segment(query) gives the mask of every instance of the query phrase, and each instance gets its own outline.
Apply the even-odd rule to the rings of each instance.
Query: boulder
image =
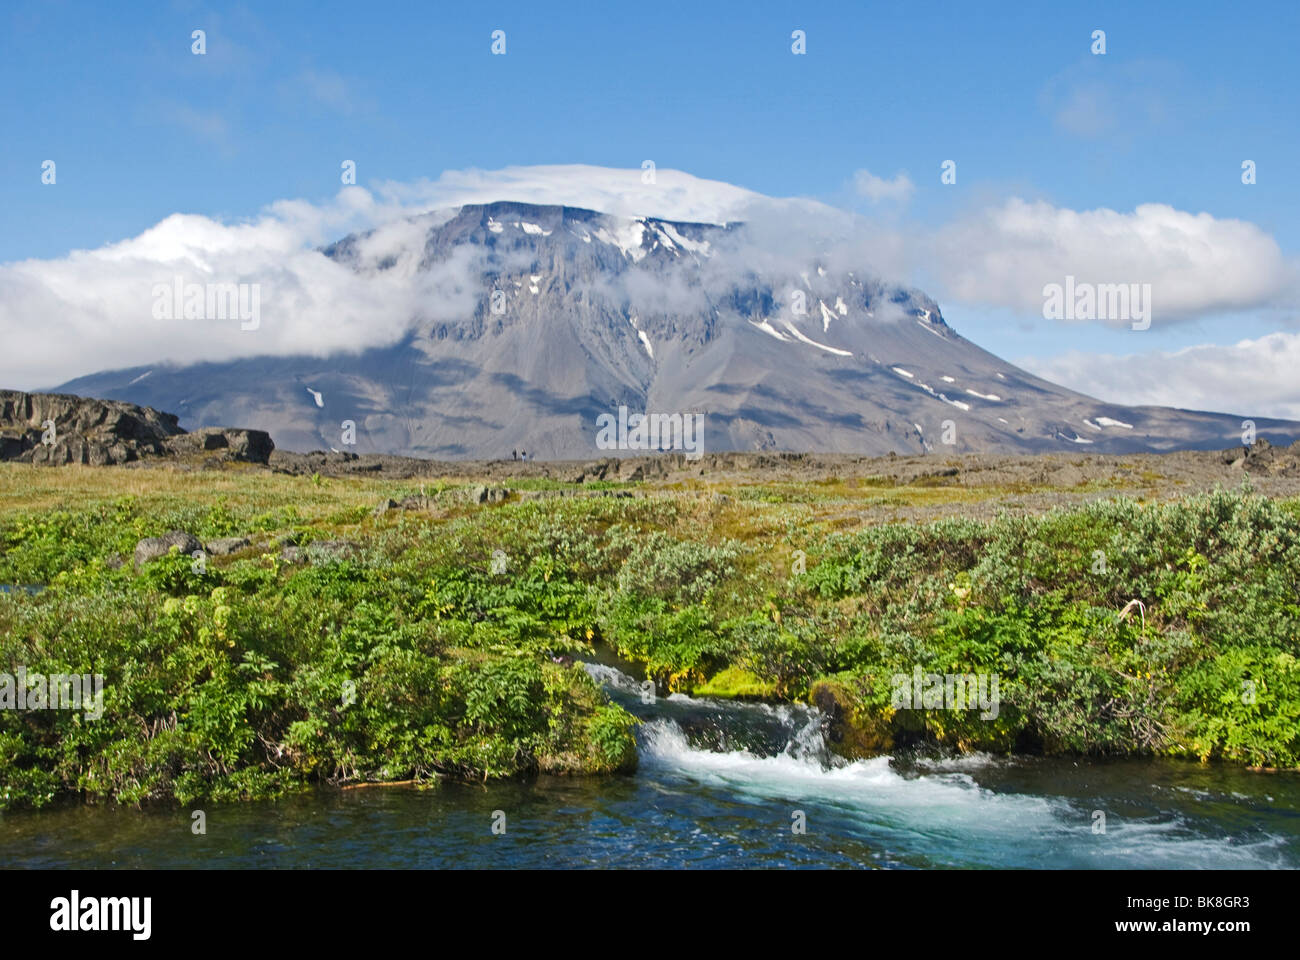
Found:
[[[863,708],[853,690],[844,684],[831,680],[821,680],[813,684],[809,692],[809,702],[825,715],[825,730],[826,740],[831,751],[852,760],[875,757],[889,752],[895,745],[895,736],[887,713]]]
[[[503,502],[509,497],[511,491],[506,488],[484,486],[480,485],[469,489],[467,495],[471,502],[481,504]]]
[[[203,549],[202,543],[194,536],[184,531],[173,530],[160,537],[140,539],[134,549],[134,564],[138,567],[167,554],[174,545],[186,556]]]
[[[316,541],[309,544],[305,549],[308,557],[313,563],[330,562],[344,559],[353,555],[358,551],[358,545],[350,541],[338,540],[334,541]]]
[[[165,451],[175,456],[188,456],[218,454],[222,460],[267,464],[275,445],[266,431],[218,427],[207,427],[168,438],[164,444]]]
[[[308,562],[318,564],[336,562],[354,555],[359,550],[359,545],[351,541],[337,540],[335,541],[315,541],[304,546],[287,544],[282,547],[280,555],[282,560],[289,563]]]
[[[248,547],[252,544],[247,537],[229,537],[210,540],[206,545],[206,549],[209,554],[216,556],[228,555]]]

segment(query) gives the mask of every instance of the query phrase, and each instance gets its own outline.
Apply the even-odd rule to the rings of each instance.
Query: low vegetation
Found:
[[[829,712],[836,744],[849,755],[907,748],[1165,756],[1273,767],[1300,766],[1300,504],[1234,489],[1145,506],[1119,497],[1041,514],[863,526],[826,503],[834,488],[784,483],[770,498],[752,484],[707,490],[631,485],[637,496],[560,496],[478,505],[446,483],[424,491],[373,479],[287,477],[252,468],[206,472],[1,466],[0,474],[0,632],[0,672],[103,674],[104,715],[94,721],[67,710],[0,710],[0,808],[43,805],[62,795],[130,802],[271,796],[309,784],[624,772],[635,766],[634,718],[607,698],[576,662],[602,644],[640,665],[664,692],[814,701]],[[893,677],[923,673],[996,676],[1000,702],[995,719],[974,710],[900,709],[891,696]],[[179,529],[210,540],[247,536],[250,547],[199,562],[175,552],[136,569],[130,559],[137,540]],[[423,494],[424,509],[370,512],[377,501]],[[943,491],[871,486],[871,495],[936,499]],[[972,492],[953,490],[952,513],[960,514]]]

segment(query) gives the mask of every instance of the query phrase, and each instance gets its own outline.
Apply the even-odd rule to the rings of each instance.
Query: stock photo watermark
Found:
[[[80,711],[85,720],[97,720],[103,715],[103,699],[104,677],[98,674],[28,673],[26,666],[19,666],[14,674],[0,672],[0,709],[21,711],[50,710]]]
[[[688,459],[699,459],[703,454],[704,414],[629,413],[627,406],[619,405],[617,416],[606,412],[596,417],[596,447],[601,450],[683,451]]]
[[[980,720],[992,720],[998,717],[1000,709],[999,675],[983,673],[951,674],[926,673],[917,665],[912,674],[894,674],[891,678],[891,707],[896,710],[980,710]]]
[[[261,287],[259,283],[186,283],[182,277],[176,275],[171,284],[163,283],[155,284],[152,289],[153,304],[152,317],[158,320],[240,320],[240,330],[254,331],[260,328]]]

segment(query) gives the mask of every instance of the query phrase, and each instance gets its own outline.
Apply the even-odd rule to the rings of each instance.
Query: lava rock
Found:
[[[194,536],[184,531],[173,530],[160,537],[140,539],[134,549],[134,564],[138,567],[167,554],[174,545],[186,556],[203,549],[202,543]]]
[[[252,541],[245,537],[231,537],[211,540],[206,544],[206,549],[209,554],[216,556],[223,556],[235,553],[250,546]]]

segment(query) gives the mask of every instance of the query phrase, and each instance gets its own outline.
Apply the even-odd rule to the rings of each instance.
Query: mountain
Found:
[[[950,450],[954,452],[1124,452],[1222,448],[1242,443],[1243,416],[1108,404],[1047,382],[997,358],[954,332],[929,296],[873,278],[866,263],[846,270],[831,241],[792,255],[781,238],[743,224],[708,224],[613,216],[585,209],[504,202],[439,211],[404,221],[397,246],[393,231],[352,234],[321,252],[360,273],[417,284],[435,271],[453,272],[476,304],[448,319],[446,302],[430,300],[395,345],[326,357],[267,357],[175,367],[157,364],[85,376],[61,385],[59,392],[104,397],[176,412],[187,429],[231,422],[268,431],[282,450],[332,449],[441,458],[500,458],[519,448],[544,460],[642,451],[598,448],[602,415],[653,413],[703,416],[703,451],[783,450],[875,454]],[[1281,444],[1300,438],[1300,423],[1255,417],[1258,434]]]

